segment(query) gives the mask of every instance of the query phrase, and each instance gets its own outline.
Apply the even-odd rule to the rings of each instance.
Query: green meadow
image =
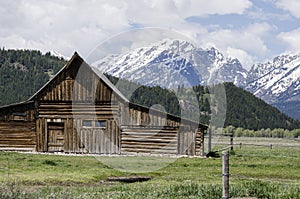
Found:
[[[222,197],[222,158],[190,158],[184,157],[180,158],[150,157],[127,157],[111,156],[98,157],[79,155],[81,156],[46,154],[38,154],[7,152],[0,152],[0,198],[198,198],[213,199]],[[266,140],[250,138],[237,138],[236,143],[243,142],[242,148],[238,144],[230,154],[230,197],[247,197],[284,199],[300,198],[300,147],[297,147],[298,141],[269,138]],[[125,183],[108,181],[108,177],[123,177],[144,176],[151,177],[151,180],[145,182]],[[261,143],[266,146],[255,146],[248,143]],[[222,144],[214,146],[222,149]],[[272,148],[267,146],[272,143]],[[150,172],[140,173],[145,170]],[[226,143],[226,140],[220,141]]]

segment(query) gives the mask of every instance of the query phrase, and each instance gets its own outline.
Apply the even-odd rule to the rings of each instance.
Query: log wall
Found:
[[[203,148],[201,140],[202,138],[202,134],[200,131],[187,127],[180,128],[176,127],[157,126],[155,127],[129,126],[124,126],[121,130],[121,154],[153,154],[176,155],[198,156],[202,155],[201,149]]]
[[[49,132],[48,126],[49,122],[61,122],[64,126],[64,152],[73,153],[71,152],[87,153],[119,153],[118,148],[103,146],[98,146],[102,139],[112,139],[112,145],[119,146],[119,131],[118,126],[119,110],[119,104],[116,96],[103,80],[98,77],[88,66],[79,59],[75,59],[72,67],[67,67],[64,72],[59,74],[36,95],[38,105],[36,110],[38,115],[36,125],[38,142],[37,147],[37,151],[48,151],[49,139]],[[86,128],[81,125],[84,120],[96,121],[97,120],[105,120],[107,124],[105,129],[90,128]]]
[[[34,102],[29,102],[22,104],[22,103],[0,108],[0,121],[25,121],[29,122],[30,121],[34,121],[35,117],[35,107]]]
[[[0,122],[0,149],[3,150],[24,150],[35,151],[36,145],[35,123],[33,122],[17,121],[11,121],[7,122]]]
[[[149,112],[149,109],[135,104],[131,104],[122,103],[120,107],[120,124],[123,125],[130,125],[151,126],[170,126],[175,127],[180,126],[181,122],[180,118],[177,117],[176,119],[172,119],[169,115],[162,112],[156,111]]]
[[[195,145],[196,143],[195,150],[195,155],[198,156],[204,156],[204,132],[202,132],[202,131],[198,129],[195,136],[196,136],[196,138]]]
[[[162,127],[149,127],[127,126],[122,128],[121,133],[121,154],[136,154],[140,153],[145,154],[156,154],[177,155],[178,153],[177,147],[178,143],[178,128],[166,127],[160,126]]]

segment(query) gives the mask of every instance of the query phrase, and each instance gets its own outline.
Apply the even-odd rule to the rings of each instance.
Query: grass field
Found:
[[[0,152],[0,198],[207,198],[221,198],[222,188],[221,183],[222,179],[221,172],[221,158],[183,158],[175,159],[173,163],[161,169],[146,173],[123,172],[112,168],[102,163],[99,159],[92,156],[74,156]],[[242,147],[236,146],[230,156],[230,197],[238,197],[247,196],[261,198],[300,198],[300,147],[297,147],[298,141],[290,140],[251,138],[236,138],[235,143],[243,142]],[[150,181],[130,184],[106,181],[108,177],[127,176],[138,176],[140,175],[153,177]],[[132,158],[139,159],[145,163],[135,166],[140,167],[154,166],[147,163],[148,157],[122,157],[124,164],[131,162]],[[228,140],[220,138],[219,143],[214,145],[216,149],[224,147]],[[106,157],[113,162],[121,157]],[[250,144],[261,143],[266,146],[254,146]],[[272,149],[267,146],[272,143]]]

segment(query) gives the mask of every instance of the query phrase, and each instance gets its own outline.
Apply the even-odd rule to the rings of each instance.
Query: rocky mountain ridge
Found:
[[[280,104],[279,109],[289,115],[294,115],[290,113],[291,109],[287,112],[285,109],[285,102],[300,102],[300,54],[289,55],[281,55],[276,57],[270,62],[254,64],[248,72],[236,58],[226,57],[218,50],[214,48],[205,49],[199,48],[187,41],[166,39],[155,43],[148,47],[137,48],[121,55],[110,55],[94,64],[103,71],[111,75],[150,86],[159,86],[167,88],[176,88],[181,85],[188,87],[198,85],[210,85],[225,82],[232,82],[236,85],[246,90],[251,92],[268,103],[274,105]]]

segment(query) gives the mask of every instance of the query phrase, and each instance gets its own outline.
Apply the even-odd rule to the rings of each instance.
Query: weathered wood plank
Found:
[[[126,149],[122,150],[121,154],[130,154],[130,153],[134,154],[138,153],[151,154],[155,154],[170,155],[176,155],[177,153],[177,151],[175,150],[157,150],[141,149],[134,149],[130,148],[132,149]]]
[[[7,122],[0,122],[0,143],[1,147],[16,148],[20,148],[21,145],[25,148],[30,148],[32,147],[36,148],[36,142],[37,138],[35,133],[37,126],[34,122],[18,121],[19,122],[14,121],[11,121]]]

